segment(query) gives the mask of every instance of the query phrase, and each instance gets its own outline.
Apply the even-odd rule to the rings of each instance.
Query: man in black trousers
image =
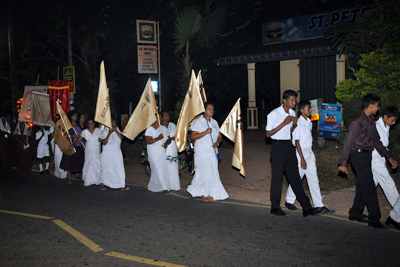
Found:
[[[368,222],[368,226],[380,229],[388,228],[379,222],[381,216],[376,189],[371,168],[372,152],[375,147],[381,156],[386,158],[391,164],[394,170],[397,166],[397,162],[393,159],[380,140],[376,127],[375,120],[371,117],[377,113],[380,108],[380,97],[374,94],[368,94],[363,97],[362,104],[363,111],[353,119],[348,127],[348,132],[343,149],[343,156],[339,159],[340,163],[338,170],[347,174],[347,166],[349,158],[355,170],[357,182],[356,187],[356,192],[353,204],[349,212],[349,220],[364,223]],[[367,206],[369,212],[368,221],[362,213],[365,205]]]
[[[295,194],[303,209],[303,216],[306,217],[310,215],[314,216],[322,214],[324,212],[311,207],[310,201],[303,188],[301,178],[298,171],[298,164],[296,154],[296,150],[291,141],[291,133],[297,126],[297,118],[294,109],[296,105],[296,101],[298,94],[292,90],[286,90],[283,94],[283,105],[271,111],[267,117],[266,136],[271,137],[272,141],[271,153],[270,153],[272,172],[270,200],[271,198],[271,214],[278,216],[284,216],[289,215],[281,209],[280,205],[282,189],[283,175],[285,173],[290,184]]]

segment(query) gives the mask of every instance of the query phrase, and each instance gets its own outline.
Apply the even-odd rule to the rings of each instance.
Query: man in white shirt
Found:
[[[312,135],[312,123],[309,117],[311,114],[311,103],[308,101],[300,101],[298,105],[298,109],[301,114],[297,122],[297,127],[292,133],[292,142],[296,149],[296,154],[298,162],[298,168],[301,179],[305,176],[307,177],[307,181],[311,196],[313,200],[314,208],[324,213],[330,210],[323,205],[320,189],[318,175],[317,176],[316,159],[312,149],[312,144],[313,140]],[[289,185],[286,196],[285,206],[291,210],[295,210],[298,208],[294,205],[296,197],[292,189],[291,185]]]
[[[375,186],[380,185],[386,196],[391,206],[394,207],[396,202],[399,197],[399,194],[393,179],[390,174],[386,166],[386,159],[380,155],[375,148],[372,153],[372,160],[371,165]],[[375,124],[380,137],[380,140],[385,147],[387,148],[389,144],[389,131],[391,126],[395,124],[399,116],[399,112],[396,107],[387,107],[383,112],[382,116]]]
[[[279,216],[285,216],[288,214],[280,208],[283,176],[284,172],[291,186],[303,209],[303,216],[306,217],[310,215],[319,215],[323,212],[318,213],[312,206],[309,199],[305,193],[302,185],[297,166],[297,161],[295,149],[291,142],[291,132],[296,128],[297,120],[296,115],[293,109],[296,105],[296,101],[298,94],[292,90],[286,90],[283,94],[283,105],[271,111],[267,117],[266,136],[272,138],[272,144],[270,156],[272,172],[270,197],[271,201],[271,214]]]
[[[49,170],[48,170],[50,162],[50,155],[48,141],[48,136],[54,132],[54,128],[52,125],[49,130],[45,130],[45,129],[42,125],[39,130],[36,134],[36,139],[38,143],[37,152],[37,158],[39,159],[39,163],[40,173],[42,175],[46,173],[46,174],[50,174]],[[46,168],[47,169],[43,170],[43,163],[44,159],[46,162]]]

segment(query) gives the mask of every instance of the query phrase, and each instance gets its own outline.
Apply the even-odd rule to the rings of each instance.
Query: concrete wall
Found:
[[[300,90],[300,78],[299,63],[299,59],[294,59],[296,60],[292,60],[280,61],[280,88],[281,100],[282,98],[283,92],[286,90],[291,89],[297,92]],[[300,94],[296,102],[300,101]]]

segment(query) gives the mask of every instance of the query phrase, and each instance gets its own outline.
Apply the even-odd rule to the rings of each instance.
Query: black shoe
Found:
[[[376,229],[388,229],[388,227],[384,225],[378,221],[379,222],[374,223],[370,223],[369,221],[368,226],[371,227],[372,227]]]
[[[324,206],[325,207],[321,207],[327,210],[326,211],[325,213],[335,213],[335,210],[331,210]]]
[[[46,175],[49,175],[50,173],[48,169],[45,170]]]
[[[44,175],[45,172],[42,170],[41,172],[40,170],[40,175]]]
[[[316,207],[318,208],[314,208],[311,215],[314,216],[318,216],[323,214],[327,212],[329,210],[325,207]]]
[[[367,216],[363,214],[359,217],[357,217],[349,216],[349,220],[352,221],[356,221],[360,223],[368,223],[369,221]]]
[[[312,216],[313,212],[314,209],[312,208],[308,208],[310,209],[303,209],[303,217],[305,217]]]
[[[398,230],[400,230],[400,223],[399,223],[395,221],[389,216],[386,221],[385,224],[386,226],[397,229]]]
[[[292,204],[285,202],[285,207],[286,207],[290,210],[297,210],[297,207],[293,204]]]
[[[277,208],[273,208],[275,209],[271,209],[270,213],[275,215],[278,216],[285,216],[289,215],[289,214],[283,211],[281,210],[283,209]]]

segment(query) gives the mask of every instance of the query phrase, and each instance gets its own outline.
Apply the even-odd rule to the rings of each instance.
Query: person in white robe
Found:
[[[222,139],[218,124],[212,117],[214,114],[214,108],[213,104],[205,102],[205,112],[203,116],[201,116],[193,123],[192,128],[191,139],[195,141],[194,149],[195,151],[195,174],[191,184],[188,186],[187,191],[194,197],[201,197],[204,202],[214,201],[227,199],[229,197],[221,182],[218,169],[218,147]]]
[[[121,144],[123,137],[120,130],[116,125],[116,119],[112,119],[112,129],[106,127],[103,131],[101,136],[103,147],[101,158],[101,183],[108,187],[116,189],[118,188],[122,191],[130,190],[130,188],[125,186],[125,172],[122,153],[121,148]]]
[[[58,145],[54,143],[54,138],[52,138],[51,143],[50,141],[52,152],[53,150],[54,158],[54,163],[55,167],[54,176],[61,179],[65,179],[67,176],[67,171],[64,170],[60,168],[60,164],[62,159],[63,153],[60,149]]]
[[[150,126],[146,129],[145,134],[145,142],[147,146],[148,159],[150,164],[151,172],[150,180],[148,186],[148,190],[152,192],[162,192],[166,195],[169,195],[169,187],[167,165],[165,148],[167,147],[166,143],[168,139],[168,129],[161,125],[161,127],[157,121]],[[160,126],[162,130],[162,135],[160,132]]]
[[[83,130],[80,137],[74,143],[71,148],[84,139],[86,140],[85,159],[83,168],[82,173],[82,178],[84,186],[96,185],[100,185],[100,190],[107,190],[103,183],[101,183],[101,152],[99,148],[101,140],[101,130],[95,127],[95,123],[93,119],[88,119],[88,128]]]
[[[169,136],[167,142],[166,156],[167,168],[169,184],[169,189],[172,190],[179,191],[180,189],[179,171],[178,162],[179,164],[178,150],[175,141],[175,137],[176,125],[168,120],[170,120],[169,112],[165,111],[161,111],[161,124],[167,128]]]

